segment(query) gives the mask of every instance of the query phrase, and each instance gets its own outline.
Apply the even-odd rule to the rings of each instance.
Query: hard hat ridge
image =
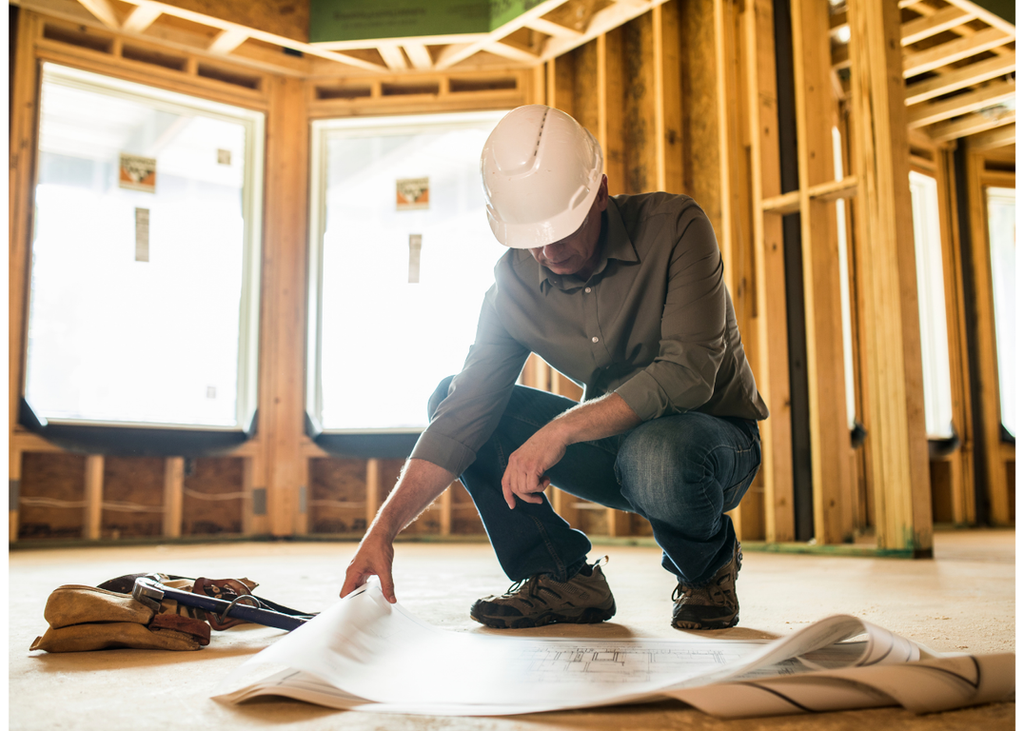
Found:
[[[530,105],[515,109],[501,120],[488,138],[481,155],[481,167],[488,219],[493,232],[501,243],[514,248],[535,248],[555,242],[575,232],[583,222],[597,194],[601,182],[603,159],[600,147],[592,135],[565,112],[542,105]]]

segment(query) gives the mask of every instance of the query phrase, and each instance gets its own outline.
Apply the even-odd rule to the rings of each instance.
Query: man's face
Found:
[[[607,177],[603,176],[597,196],[582,224],[572,235],[542,247],[533,248],[529,250],[536,261],[558,275],[576,274],[585,279],[589,278],[599,258],[598,245],[601,230],[602,214],[607,208]]]

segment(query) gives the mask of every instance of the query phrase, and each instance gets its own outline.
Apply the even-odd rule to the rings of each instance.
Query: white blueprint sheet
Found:
[[[1014,655],[939,657],[910,641],[850,616],[831,617],[780,640],[664,639],[606,640],[530,638],[449,631],[426,625],[400,606],[387,603],[376,583],[370,583],[249,660],[220,686],[216,700],[234,704],[259,695],[281,695],[340,709],[443,715],[505,715],[677,698],[718,716],[750,716],[901,704],[920,713],[1003,699],[1014,690]]]

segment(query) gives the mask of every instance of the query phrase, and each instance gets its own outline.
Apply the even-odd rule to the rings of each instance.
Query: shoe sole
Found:
[[[475,612],[471,611],[470,615],[472,619],[490,628],[501,629],[514,629],[538,627],[557,623],[586,624],[599,623],[607,620],[614,616],[616,609],[614,601],[610,608],[591,607],[584,610],[577,616],[554,613],[548,613],[533,617],[494,617],[478,616]]]
[[[709,630],[726,629],[736,626],[739,622],[739,616],[738,614],[730,619],[714,620],[701,622],[685,620],[681,620],[673,621],[671,626],[676,629],[691,630]]]

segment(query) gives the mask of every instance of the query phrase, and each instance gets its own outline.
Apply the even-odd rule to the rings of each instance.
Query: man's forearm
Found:
[[[392,542],[400,531],[415,520],[455,479],[454,475],[438,465],[419,459],[409,459],[404,467],[399,481],[379,511],[368,532]]]
[[[620,396],[612,392],[600,398],[580,404],[563,413],[551,421],[545,428],[548,433],[565,445],[600,439],[622,433],[639,425],[642,421]]]

